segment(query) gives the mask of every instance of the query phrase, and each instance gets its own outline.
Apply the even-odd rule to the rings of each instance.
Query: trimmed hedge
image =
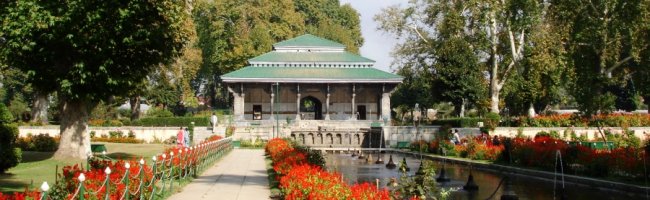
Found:
[[[440,119],[431,121],[431,125],[438,125],[440,126],[449,125],[453,127],[477,127],[478,122],[482,122],[485,120],[482,118],[448,118],[446,119]]]
[[[138,120],[131,122],[131,126],[169,126],[188,127],[193,121],[195,126],[210,126],[209,117],[148,117],[146,118],[142,118]]]

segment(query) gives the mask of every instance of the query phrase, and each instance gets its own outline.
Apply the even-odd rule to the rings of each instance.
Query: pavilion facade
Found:
[[[344,45],[328,40],[308,34],[274,44],[272,51],[248,60],[249,65],[236,71],[225,74],[221,78],[234,98],[233,107],[234,116],[237,121],[267,121],[271,120],[294,121],[314,120],[319,121],[356,121],[379,120],[383,121],[391,119],[390,96],[397,85],[402,82],[403,77],[374,68],[375,61],[346,51]]]

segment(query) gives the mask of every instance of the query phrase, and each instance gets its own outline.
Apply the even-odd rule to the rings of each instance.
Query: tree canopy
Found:
[[[363,42],[360,30],[359,14],[350,5],[340,5],[339,0],[286,0],[272,1],[268,0],[258,1],[211,1],[199,0],[193,13],[197,29],[199,47],[201,48],[203,61],[196,83],[203,86],[195,86],[195,88],[204,88],[199,93],[212,97],[216,107],[228,105],[226,91],[220,83],[219,77],[224,74],[244,67],[249,59],[269,51],[274,43],[308,33],[339,42],[345,45],[349,51],[357,53]]]
[[[56,92],[60,97],[62,113],[61,126],[61,143],[56,155],[64,157],[85,158],[90,149],[89,135],[85,132],[89,113],[98,102],[114,95],[126,95],[132,90],[158,65],[172,61],[185,45],[188,34],[182,30],[182,23],[188,16],[186,3],[182,1],[163,0],[145,1],[94,1],[74,0],[62,2],[54,1],[19,0],[4,4],[0,11],[1,28],[0,35],[5,41],[0,49],[0,56],[7,65],[20,70],[27,75],[28,81],[34,89],[48,93]]]

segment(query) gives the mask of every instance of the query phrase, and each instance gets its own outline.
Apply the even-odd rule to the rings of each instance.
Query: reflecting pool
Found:
[[[368,182],[375,183],[376,179],[379,179],[379,186],[385,188],[391,178],[396,178],[398,181],[401,174],[397,169],[387,169],[384,164],[367,164],[365,159],[358,159],[350,154],[325,154],[327,170],[337,172],[342,174],[344,180],[351,184],[359,182]],[[500,173],[491,171],[487,171],[471,170],[475,181],[479,186],[478,192],[469,192],[462,190],[462,186],[465,185],[469,175],[469,166],[459,165],[445,163],[447,177],[451,178],[450,182],[442,183],[438,183],[438,187],[458,189],[453,193],[450,199],[471,200],[487,199],[496,190],[495,199],[499,199],[503,191],[503,187],[497,188],[504,175]],[[552,180],[550,181],[527,176],[518,176],[514,175],[510,176],[514,192],[518,195],[519,199],[553,199],[553,192],[554,184]],[[584,200],[645,199],[645,195],[639,196],[635,196],[618,192],[600,190],[596,188],[571,184],[565,184],[567,199]],[[410,169],[409,175],[413,175],[417,172],[420,162],[419,158],[415,158],[411,156],[397,153],[392,155],[394,161],[399,167],[399,163],[404,157]],[[441,162],[433,161],[436,165],[436,173],[440,171]],[[389,154],[381,154],[383,159],[387,164],[389,158]],[[372,154],[373,161],[377,159],[377,154]],[[558,181],[557,188],[561,187],[561,183]]]

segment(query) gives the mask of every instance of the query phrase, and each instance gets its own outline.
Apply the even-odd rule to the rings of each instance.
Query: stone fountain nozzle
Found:
[[[471,169],[470,168],[470,172],[467,183],[463,186],[463,189],[467,191],[477,191],[479,188],[477,184],[475,183]]]
[[[392,154],[390,154],[388,163],[385,165],[387,169],[394,169],[398,166],[394,163],[392,156]]]
[[[376,160],[375,164],[383,164],[384,162],[382,158],[384,156],[381,156],[381,151],[377,153],[379,154],[377,155],[378,159]]]

